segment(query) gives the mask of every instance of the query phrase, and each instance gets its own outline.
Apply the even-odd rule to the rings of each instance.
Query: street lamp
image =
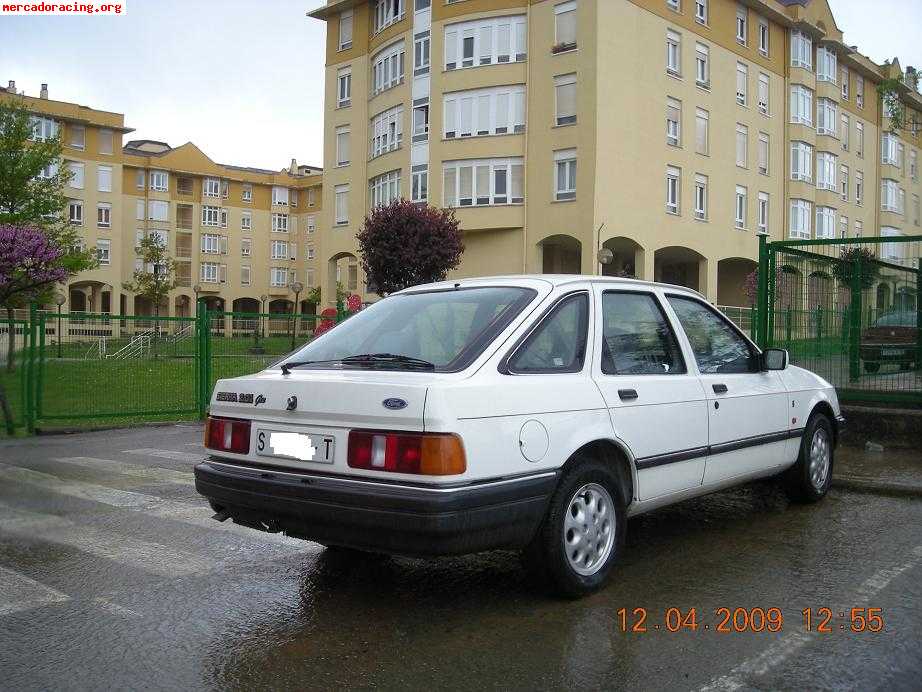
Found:
[[[62,314],[61,316],[62,306],[66,300],[66,297],[63,293],[59,292],[55,294],[55,302],[57,305],[57,354],[58,359],[62,359]]]
[[[295,300],[292,309],[293,326],[291,338],[291,350],[295,350],[295,344],[297,333],[297,320],[295,311],[298,306],[299,300],[299,296],[304,287],[301,282],[296,281],[291,283],[289,287],[295,294]]]
[[[197,283],[192,286],[195,296],[195,317],[198,318],[198,305],[199,295],[202,289],[200,284]]]
[[[265,325],[266,303],[269,297],[265,294],[260,295],[260,310],[259,321],[261,325],[262,336],[265,337]]]

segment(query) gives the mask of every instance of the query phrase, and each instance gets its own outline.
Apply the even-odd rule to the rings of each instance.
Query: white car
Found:
[[[788,364],[785,350],[761,350],[698,293],[682,287],[615,278],[574,276],[511,276],[444,282],[405,289],[374,304],[261,373],[217,382],[204,435],[211,458],[195,468],[196,488],[209,499],[217,518],[350,550],[421,556],[461,554],[497,548],[516,548],[565,595],[579,596],[601,587],[624,548],[626,518],[754,479],[781,474],[794,500],[817,501],[829,491],[834,449],[843,421],[834,387],[816,375]]]

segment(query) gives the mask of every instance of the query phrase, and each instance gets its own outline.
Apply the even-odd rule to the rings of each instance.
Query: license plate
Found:
[[[904,353],[904,349],[900,348],[884,348],[880,351],[883,357],[899,356]]]
[[[335,440],[333,436],[320,433],[301,433],[263,429],[258,429],[256,435],[256,455],[322,463],[333,463]]]

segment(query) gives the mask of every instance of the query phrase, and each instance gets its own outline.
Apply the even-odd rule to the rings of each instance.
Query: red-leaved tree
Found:
[[[459,266],[464,249],[459,224],[452,210],[416,204],[407,200],[397,200],[385,206],[379,206],[366,217],[357,236],[362,266],[371,288],[381,295],[386,295],[407,287],[446,279],[447,272]]]

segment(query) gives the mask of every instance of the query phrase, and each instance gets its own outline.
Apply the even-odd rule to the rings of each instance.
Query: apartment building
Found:
[[[307,312],[306,290],[317,285],[317,237],[322,206],[321,169],[292,162],[286,170],[274,171],[215,163],[191,142],[175,148],[163,142],[144,140],[122,141],[132,129],[124,126],[124,115],[49,99],[47,85],[43,85],[38,98],[19,94],[12,80],[6,90],[0,89],[0,99],[17,99],[33,113],[35,138],[60,137],[64,147],[61,164],[73,173],[66,191],[68,198],[67,214],[86,247],[96,247],[100,265],[69,280],[64,310],[128,314],[153,314],[154,305],[122,288],[137,270],[155,271],[155,267],[144,267],[137,250],[141,237],[156,236],[164,243],[176,263],[177,288],[159,310],[161,315],[192,316],[196,297],[204,298],[213,310],[290,312],[295,297],[290,287],[297,281],[304,285],[300,309]]]
[[[756,266],[759,234],[775,239],[911,233],[918,190],[918,127],[890,134],[887,113],[881,113],[877,84],[901,73],[898,63],[878,66],[846,44],[824,0],[330,0],[309,15],[327,23],[324,211],[322,215],[320,282],[327,288],[356,260],[355,234],[369,209],[398,197],[454,208],[464,233],[465,251],[457,276],[534,272],[626,274],[692,286],[720,304],[744,305],[743,278]],[[913,85],[900,88],[912,121],[918,122],[922,99]],[[353,288],[363,290],[363,276],[349,276]]]

